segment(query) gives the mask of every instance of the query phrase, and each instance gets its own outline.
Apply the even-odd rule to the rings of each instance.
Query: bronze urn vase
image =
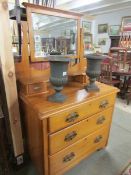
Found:
[[[47,58],[49,58],[50,66],[50,81],[53,86],[53,87],[56,92],[52,95],[51,94],[48,98],[49,101],[56,102],[64,102],[66,100],[66,96],[61,93],[62,90],[64,85],[68,82],[68,73],[67,75],[68,64],[70,59],[64,56],[60,55],[52,55]]]
[[[102,60],[106,58],[106,56],[101,54],[86,54],[85,56],[87,60],[87,68],[86,73],[89,78],[89,83],[85,88],[88,92],[95,91],[99,91],[99,87],[95,84],[96,79],[98,78],[101,72],[101,64]]]

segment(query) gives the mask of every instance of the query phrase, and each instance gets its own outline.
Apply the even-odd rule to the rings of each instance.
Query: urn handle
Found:
[[[76,131],[72,131],[72,132],[66,135],[64,140],[67,142],[68,142],[74,139],[77,135]]]
[[[63,158],[63,162],[65,163],[70,161],[75,157],[75,153],[73,152],[71,152],[71,153],[67,155]]]
[[[73,122],[79,117],[79,114],[76,112],[71,113],[68,117],[67,117],[65,121],[68,123]]]
[[[100,135],[96,137],[94,141],[94,143],[99,143],[102,139],[103,138],[102,135]]]
[[[107,107],[109,103],[108,100],[102,100],[104,101],[100,102],[99,108],[106,108]]]
[[[96,123],[99,125],[99,124],[103,124],[105,120],[105,118],[106,117],[102,116],[98,118]]]

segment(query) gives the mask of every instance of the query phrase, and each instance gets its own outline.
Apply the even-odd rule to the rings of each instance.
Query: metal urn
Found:
[[[101,54],[97,54],[98,53],[94,54],[86,54],[85,56],[87,60],[87,68],[86,73],[89,78],[89,83],[85,88],[88,92],[97,91],[99,91],[99,89],[97,85],[95,84],[96,78],[98,78],[101,72],[101,64],[102,60],[106,58],[106,56]]]
[[[50,69],[50,81],[53,86],[54,90],[56,91],[55,94],[52,95],[48,97],[48,100],[54,102],[61,102],[65,101],[66,97],[66,96],[61,93],[62,90],[64,85],[68,82],[68,73],[67,75],[68,64],[70,59],[64,56],[60,55],[51,55],[50,57],[49,55]]]

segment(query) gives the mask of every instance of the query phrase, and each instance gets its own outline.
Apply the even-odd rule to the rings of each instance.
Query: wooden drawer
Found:
[[[46,83],[36,83],[28,85],[28,93],[31,94],[38,93],[42,92],[47,91]]]
[[[97,98],[97,96],[95,100],[94,100],[83,103],[75,107],[71,108],[67,109],[69,110],[65,110],[62,112],[58,112],[57,114],[53,115],[48,119],[49,131],[51,133],[52,133],[66,127],[71,125],[83,119],[101,111],[113,105],[115,101],[115,98],[116,94],[110,94],[105,96]]]
[[[41,83],[27,84],[26,85],[20,84],[20,88],[22,92],[26,95],[32,95],[42,93],[47,93],[47,84],[43,82],[39,82]]]
[[[108,137],[109,131],[109,125],[106,125],[105,127],[82,139],[71,146],[59,152],[52,156],[49,156],[50,168],[51,168],[50,173],[50,175],[63,174],[58,172],[61,172],[69,169],[72,167],[84,158],[88,156],[91,153],[98,149],[102,148],[106,145]]]
[[[49,135],[49,151],[50,155],[51,155],[74,143],[75,142],[93,132],[97,129],[98,129],[106,124],[110,122],[112,116],[112,112],[113,108],[111,107],[99,113],[94,115],[95,116],[90,117],[79,122],[78,123],[64,129],[53,134]]]

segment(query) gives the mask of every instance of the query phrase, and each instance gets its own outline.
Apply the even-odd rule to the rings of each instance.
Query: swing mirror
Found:
[[[29,27],[30,50],[31,54],[31,61],[34,62],[43,61],[47,61],[47,57],[53,53],[56,52],[59,54],[63,55],[67,55],[71,58],[79,58],[79,54],[80,34],[80,24],[79,26],[81,14],[78,14],[61,10],[35,5],[27,4],[26,2],[27,12],[27,16]]]

